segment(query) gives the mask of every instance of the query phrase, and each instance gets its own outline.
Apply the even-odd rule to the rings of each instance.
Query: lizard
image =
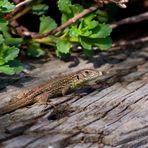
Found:
[[[65,95],[72,90],[83,86],[84,85],[102,75],[102,72],[94,69],[83,69],[66,75],[62,75],[58,77],[53,78],[29,90],[30,89],[25,89],[15,97],[14,97],[10,100],[8,104],[0,108],[0,115],[1,115],[12,112],[13,111],[19,108],[36,103],[40,103],[40,104],[49,102],[48,101],[48,99],[53,98],[58,95]]]

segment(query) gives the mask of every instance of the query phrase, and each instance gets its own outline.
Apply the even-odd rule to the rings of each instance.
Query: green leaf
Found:
[[[62,24],[68,20],[69,18],[73,17],[73,14],[71,9],[72,3],[71,5],[71,0],[58,0],[58,7],[59,9],[62,13],[61,22]]]
[[[5,61],[0,57],[0,65],[4,65]]]
[[[83,47],[84,48],[90,50],[92,49],[92,46],[96,46],[102,50],[105,50],[111,47],[112,43],[112,41],[110,37],[102,38],[95,38],[81,37],[81,44]]]
[[[2,48],[0,52],[0,58],[2,58],[5,62],[6,63],[11,60],[15,59],[18,55],[19,53],[19,49],[14,46],[11,47],[3,44],[1,47]]]
[[[45,51],[41,49],[40,44],[38,43],[30,43],[28,47],[27,54],[28,56],[33,57],[40,57],[44,55],[45,55]]]
[[[73,16],[83,11],[84,10],[82,6],[78,4],[73,4],[75,5],[71,5],[69,6],[73,14]]]
[[[0,19],[0,31],[5,32],[3,31],[7,31],[8,27],[7,28],[8,23],[9,22],[1,18]]]
[[[107,11],[99,10],[99,8],[96,12],[97,16],[96,16],[98,20],[98,21],[104,23],[102,22],[107,22],[108,20],[108,16]]]
[[[47,11],[49,7],[49,6],[45,4],[36,4],[38,5],[34,5],[33,4],[32,9],[33,14],[40,15],[46,14],[44,13],[47,12]]]
[[[72,5],[71,1],[73,0],[58,0],[58,7],[59,9],[62,13],[61,22],[62,24],[67,21],[67,20],[71,18],[75,15],[83,11],[83,7],[82,6],[78,4],[74,4]]]
[[[10,46],[15,46],[19,47],[23,42],[23,38],[20,38],[8,37],[5,36],[5,43]]]
[[[15,7],[16,6],[12,3],[11,3],[7,0],[0,0],[0,13],[6,13],[12,11]]]
[[[81,35],[81,30],[79,30],[74,26],[72,26],[69,30],[69,36],[71,37],[75,36],[78,37],[79,35],[80,33]]]
[[[71,43],[65,40],[58,39],[56,43],[57,49],[57,54],[59,53],[63,53],[66,54],[70,52],[71,44]]]
[[[4,31],[3,34],[3,36],[5,40],[5,44],[9,45],[10,46],[15,46],[19,47],[23,42],[23,38],[16,38],[11,36],[8,31]]]
[[[8,62],[9,66],[15,70],[13,71],[17,74],[20,73],[23,69],[23,67],[21,63],[19,62],[21,61],[15,60]]]
[[[92,31],[86,30],[81,30],[81,31],[79,35],[83,36],[88,37],[92,34]]]
[[[12,68],[8,65],[2,65],[4,66],[0,66],[0,72],[10,75],[13,75],[15,73],[14,68]]]
[[[110,35],[110,34],[112,30],[109,26],[110,25],[104,24],[99,24],[97,27],[92,30],[92,35],[89,37],[94,38],[104,38]]]
[[[4,39],[2,35],[0,33],[0,44],[4,43]]]
[[[96,17],[96,14],[92,13],[88,15],[84,18],[84,23],[88,25],[89,25],[89,24],[92,20],[93,19]]]
[[[112,45],[112,41],[110,37],[105,37],[107,38],[98,39],[95,44],[95,46],[99,47],[101,50],[105,50],[111,47]]]
[[[88,49],[91,50],[92,48],[92,42],[91,44],[90,39],[82,36],[81,35],[80,39],[79,39],[81,44],[84,49]]]
[[[89,28],[87,29],[92,29],[98,26],[99,23],[96,21],[94,20],[90,22],[87,27]]]
[[[84,48],[83,50],[85,55],[89,57],[92,56],[93,52],[93,50],[86,49]]]
[[[69,16],[67,14],[63,13],[62,12],[61,22],[62,24],[68,20],[69,18]]]
[[[71,7],[71,0],[58,0],[58,7],[61,12],[64,12],[70,14],[71,12],[70,5]]]
[[[39,33],[44,33],[49,32],[57,27],[57,24],[56,23],[51,17],[47,16],[43,16],[41,17],[40,18],[40,26]]]
[[[27,51],[27,55],[31,57],[37,57],[37,58],[42,56],[46,54],[45,53],[44,50],[43,50],[39,48],[37,49],[29,48]]]

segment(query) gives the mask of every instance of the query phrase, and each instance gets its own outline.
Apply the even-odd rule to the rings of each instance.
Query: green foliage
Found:
[[[5,74],[10,74],[19,73],[22,69],[22,67],[20,63],[15,60],[16,56],[17,57],[19,53],[19,48],[16,48],[18,47],[11,45],[13,46],[9,46],[9,44],[7,40],[5,39],[5,35],[0,34],[0,72],[7,73]],[[15,65],[12,63],[17,63],[17,66],[13,66]]]
[[[12,11],[15,7],[15,5],[11,3],[7,0],[0,0],[0,14],[6,13]]]
[[[42,50],[39,43],[30,42],[28,45],[27,55],[31,57],[40,57],[44,55],[45,54],[44,50]]]
[[[83,7],[82,6],[78,4],[72,5],[71,0],[58,0],[58,7],[62,14],[61,23],[63,23],[67,21],[67,20],[71,18],[75,15],[79,13],[83,10]]]
[[[0,23],[0,72],[11,75],[11,74],[20,73],[23,69],[22,64],[17,60],[16,59],[18,56],[20,50],[19,47],[23,40],[22,38],[15,38],[10,35],[8,26],[8,22],[2,18],[2,15],[13,10],[15,7],[15,5],[11,3],[7,0],[0,0],[0,16],[1,14]]]
[[[19,48],[17,46],[20,42],[17,44],[16,42],[14,43],[11,42],[12,37],[8,37],[8,35],[5,30],[5,28],[2,33],[0,35],[0,72],[7,73],[5,74],[10,74],[19,73],[22,69],[22,67],[20,63],[18,64],[19,63],[15,60],[19,53]],[[12,63],[17,63],[17,66],[13,66],[15,65]],[[1,24],[3,24],[4,23],[0,23],[0,28],[2,27]],[[1,21],[0,19],[0,22],[3,22],[3,20]],[[7,38],[4,37],[7,35]],[[13,45],[15,44],[16,46]],[[17,42],[17,39],[16,40]]]
[[[8,22],[5,20],[1,18],[0,19],[0,72],[2,72],[6,74],[12,74],[19,73],[23,68],[20,63],[16,60],[16,56],[17,57],[19,53],[19,49],[18,47],[22,39],[16,38],[16,39],[11,37],[11,36],[8,32]],[[4,13],[9,12],[13,10],[15,6],[6,0],[4,1],[0,1],[0,14],[2,15]]]
[[[48,16],[43,16],[41,17],[40,18],[40,23],[41,21],[40,26],[39,32],[40,34],[45,33],[51,31],[51,30],[56,28],[57,26],[56,22],[50,17]]]
[[[93,53],[92,47],[96,46],[97,47],[102,50],[108,49],[111,45],[111,41],[110,37],[111,29],[106,23],[107,19],[107,13],[104,11],[98,10],[78,20],[74,23],[62,30],[56,33],[43,38],[33,39],[24,39],[20,37],[15,37],[11,35],[9,28],[8,21],[4,20],[2,16],[6,13],[14,10],[15,6],[7,0],[0,0],[0,40],[0,72],[8,74],[12,74],[19,73],[23,69],[21,63],[16,60],[20,52],[20,48],[22,44],[27,46],[26,55],[33,57],[40,57],[46,54],[43,48],[42,44],[53,46],[55,49],[56,54],[60,57],[67,54],[70,54],[73,43],[83,47],[83,50],[86,55],[89,56]],[[38,32],[40,35],[51,31],[56,28],[59,24],[56,23],[60,21],[54,20],[51,16],[47,15],[48,9],[51,8],[41,0],[32,3],[26,7],[30,9],[32,14],[38,16],[40,21],[39,28]],[[57,0],[57,7],[61,13],[61,24],[64,23],[84,10],[83,6],[77,3],[75,3],[71,0]]]
[[[38,15],[44,15],[47,11],[49,7],[45,4],[36,4],[38,5],[33,5],[32,8],[32,13]]]
[[[62,39],[58,39],[56,42],[56,46],[57,48],[56,52],[57,56],[60,56],[60,54],[68,54],[70,52],[71,44],[70,42]]]
[[[57,56],[60,56],[64,54],[68,54],[69,53],[73,43],[77,43],[77,44],[82,46],[84,50],[84,53],[89,56],[92,52],[91,51],[93,46],[97,46],[100,49],[105,50],[111,47],[111,39],[107,36],[109,36],[111,32],[111,28],[107,24],[103,23],[98,20],[98,16],[94,13],[94,14],[87,15],[87,16],[82,19],[81,19],[74,24],[67,28],[59,35],[55,35],[54,39],[51,37],[49,37],[46,41],[46,43],[49,38],[49,40],[48,44],[55,45],[56,51]],[[50,21],[50,26],[55,26],[55,22]],[[47,25],[46,24],[41,23],[42,27]],[[69,19],[67,14],[67,18],[66,15],[64,15],[64,17]],[[48,28],[46,27],[44,27],[44,28]],[[47,31],[46,29],[45,33]],[[71,13],[73,13],[72,11]],[[47,20],[46,18],[45,20]],[[49,30],[50,32],[50,29]]]
[[[86,16],[82,18],[62,31],[57,33],[53,36],[48,36],[47,38],[34,40],[34,41],[45,44],[50,45],[55,47],[57,56],[62,56],[63,54],[67,54],[69,53],[73,43],[77,43],[77,44],[82,46],[86,55],[89,56],[92,54],[92,47],[95,46],[102,50],[105,50],[111,47],[111,38],[109,37],[111,32],[111,28],[107,24],[103,23],[107,21],[107,14],[103,11],[99,10]],[[59,0],[58,3],[58,7],[62,14],[61,20],[61,24],[67,21],[71,18],[75,16],[77,14],[83,11],[84,9],[81,5],[77,4],[72,4],[71,0]],[[38,32],[43,33],[48,32],[57,27],[57,25],[55,21],[51,18],[47,16],[42,16],[40,19],[40,31]]]

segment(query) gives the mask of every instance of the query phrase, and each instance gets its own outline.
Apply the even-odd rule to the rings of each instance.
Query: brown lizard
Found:
[[[35,103],[43,103],[47,102],[49,98],[52,98],[58,95],[64,95],[71,90],[82,86],[88,82],[102,75],[102,72],[94,69],[84,69],[70,74],[57,77],[47,81],[44,83],[30,90],[27,89],[17,95],[16,97],[12,98],[10,102],[5,106],[1,108],[0,109],[0,115],[11,112],[19,108]]]

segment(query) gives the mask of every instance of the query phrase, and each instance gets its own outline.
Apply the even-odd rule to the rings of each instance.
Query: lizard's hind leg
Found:
[[[35,103],[37,103],[41,105],[48,105],[48,99],[49,95],[46,91],[46,93],[43,93],[39,95],[36,97],[35,98]]]

